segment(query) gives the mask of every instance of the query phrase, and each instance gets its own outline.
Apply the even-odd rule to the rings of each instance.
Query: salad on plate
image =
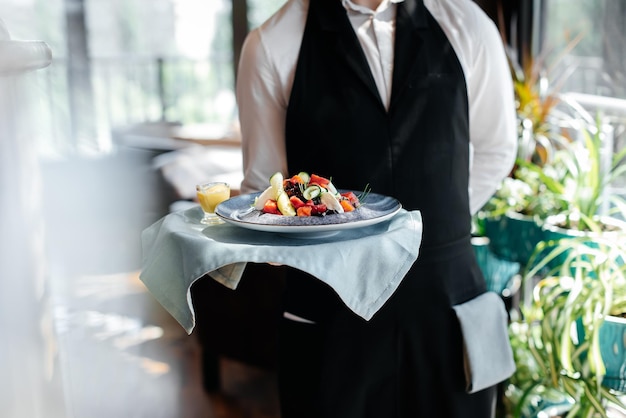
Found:
[[[294,217],[325,216],[331,214],[351,212],[359,208],[368,192],[367,188],[359,197],[352,191],[339,192],[335,187],[330,179],[318,175],[301,172],[289,178],[284,178],[281,172],[277,172],[270,177],[270,185],[255,200],[253,205],[255,209],[263,213]]]

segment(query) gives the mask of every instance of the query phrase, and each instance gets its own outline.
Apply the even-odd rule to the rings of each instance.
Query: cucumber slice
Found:
[[[304,182],[306,184],[308,184],[310,180],[310,175],[306,172],[299,172],[298,175]]]
[[[306,188],[303,192],[303,196],[306,200],[310,200],[313,199],[321,194],[321,188],[317,185],[313,185]]]
[[[257,210],[262,210],[266,202],[271,199],[275,199],[276,196],[274,190],[272,186],[270,186],[258,196],[255,200],[254,208]]]
[[[287,216],[296,216],[296,211],[291,203],[287,194],[284,191],[278,194],[277,201],[277,206],[282,215]]]

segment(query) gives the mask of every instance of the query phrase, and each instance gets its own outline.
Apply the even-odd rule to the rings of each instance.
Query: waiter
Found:
[[[242,51],[237,86],[244,159],[243,193],[264,190],[272,173],[280,171],[286,176],[302,171],[319,173],[345,189],[362,190],[369,183],[372,191],[397,198],[406,209],[422,211],[423,239],[419,257],[390,300],[367,322],[344,305],[331,288],[312,277],[293,269],[289,274],[280,331],[279,384],[282,418],[493,417],[496,384],[470,394],[464,372],[463,336],[453,307],[473,300],[486,292],[485,282],[476,263],[470,241],[471,217],[489,198],[511,169],[516,151],[516,128],[512,83],[503,47],[495,24],[470,0],[289,0],[274,16],[249,34]]]

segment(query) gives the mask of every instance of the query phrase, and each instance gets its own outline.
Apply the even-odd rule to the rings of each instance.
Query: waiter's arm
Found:
[[[286,109],[286,102],[280,93],[281,87],[279,78],[263,44],[259,30],[254,30],[248,36],[243,46],[238,73],[237,87],[236,91],[241,129],[244,173],[244,179],[241,186],[241,192],[246,193],[264,190],[269,184],[269,178],[273,173],[280,171],[286,174],[287,167],[285,153],[285,136],[284,132]]]
[[[483,25],[478,26],[482,32],[478,34],[474,47],[471,77],[468,81],[468,91],[472,98],[470,102],[470,133],[473,156],[470,172],[470,205],[472,213],[477,212],[495,192],[502,179],[508,175],[513,166],[517,150],[517,127],[512,79],[501,38],[493,22],[485,17],[486,21]]]

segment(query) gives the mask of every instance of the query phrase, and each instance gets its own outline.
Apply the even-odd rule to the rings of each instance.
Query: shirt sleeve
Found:
[[[477,32],[473,45],[472,63],[468,83],[468,92],[470,100],[470,136],[472,157],[470,171],[470,206],[472,214],[477,212],[488,200],[493,195],[503,178],[509,174],[513,166],[517,151],[517,126],[512,78],[503,44],[497,28],[490,18],[474,5],[476,24],[472,26]]]
[[[239,64],[236,90],[242,139],[244,178],[241,185],[241,193],[247,193],[264,190],[269,184],[269,179],[272,174],[280,170],[286,176],[287,165],[286,158],[284,129],[287,105],[284,100],[281,84],[277,72],[263,43],[262,33],[258,28],[249,33],[243,46]]]

